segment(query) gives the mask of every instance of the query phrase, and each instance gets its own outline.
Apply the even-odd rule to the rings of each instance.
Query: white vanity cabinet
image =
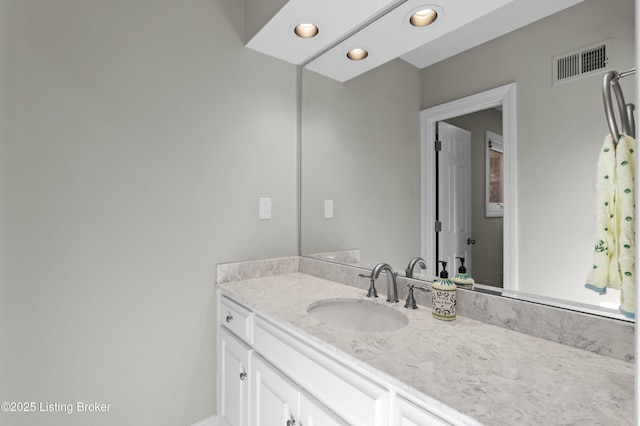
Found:
[[[219,402],[218,406],[220,423],[225,426],[248,426],[249,388],[248,375],[251,349],[249,345],[253,344],[253,313],[247,309],[227,298],[220,298],[220,303],[218,307],[218,321],[219,325],[218,352]]]
[[[305,392],[297,385],[260,356],[254,353],[252,357],[250,372],[251,382],[251,398],[252,403],[249,411],[250,425],[255,426],[269,426],[273,425],[292,426],[296,425],[305,426],[317,425],[330,426],[347,426],[345,422]]]
[[[389,391],[383,387],[336,360],[331,358],[297,336],[290,333],[280,325],[256,316],[254,336],[254,350],[284,374],[293,379],[299,387],[330,409],[335,415],[351,425],[374,426],[388,426]]]
[[[248,376],[249,366],[249,357],[251,349],[230,333],[224,327],[219,328],[219,378],[220,382],[219,407],[219,416],[222,426],[248,426],[249,386]]]
[[[311,426],[315,425],[338,426],[348,425],[359,426],[421,426],[461,424],[411,396],[402,394],[401,390],[366,369],[361,368],[335,354],[329,347],[314,341],[294,328],[268,317],[256,314],[219,293],[219,371],[218,405],[221,424],[235,426]]]

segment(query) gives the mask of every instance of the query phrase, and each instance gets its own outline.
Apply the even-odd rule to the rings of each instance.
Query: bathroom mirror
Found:
[[[420,111],[515,82],[517,86],[517,249],[517,292],[508,291],[509,298],[519,294],[528,299],[616,317],[619,296],[614,290],[601,297],[584,288],[584,280],[592,264],[596,165],[599,149],[608,131],[602,101],[601,85],[603,72],[612,68],[621,71],[635,67],[634,0],[587,1],[420,70],[399,58],[342,84],[303,68],[301,80],[301,255],[369,268],[380,262],[390,263],[396,271],[403,272],[411,258],[421,254],[421,232],[436,232],[420,226],[420,148],[421,128]],[[607,69],[554,83],[554,59],[601,42],[611,43]],[[472,191],[481,201],[480,213],[488,223],[474,226],[475,251],[482,252],[489,228],[503,218],[485,215],[485,168],[472,172],[480,189]],[[636,76],[621,80],[627,102],[636,102]],[[501,287],[497,277],[486,286]],[[485,145],[479,146],[484,164]],[[456,265],[449,265],[448,272],[455,273]],[[505,153],[509,150],[509,140],[504,140]],[[326,211],[325,205],[332,205],[332,212]],[[501,132],[487,125],[486,130]]]

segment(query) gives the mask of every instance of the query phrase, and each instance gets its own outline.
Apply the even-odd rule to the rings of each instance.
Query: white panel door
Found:
[[[248,391],[249,391],[247,374],[248,370],[250,348],[244,344],[225,329],[220,326],[220,382],[221,380],[220,397],[221,405],[219,408],[219,417],[222,425],[227,426],[248,426]]]
[[[251,393],[250,426],[286,426],[299,424],[299,397],[300,393],[297,386],[256,353],[253,353],[250,361]]]
[[[438,122],[438,139],[442,142],[441,150],[438,154],[438,183],[439,220],[442,225],[442,230],[439,235],[439,248],[438,253],[439,261],[446,261],[450,277],[454,275],[458,267],[455,257],[464,257],[467,269],[471,274],[472,260],[471,246],[468,242],[472,238],[471,231],[471,132],[443,122]]]

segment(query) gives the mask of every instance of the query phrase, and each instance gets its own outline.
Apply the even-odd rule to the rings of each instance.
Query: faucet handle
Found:
[[[368,290],[367,297],[370,297],[377,298],[378,296],[375,286],[375,280],[373,279],[371,279],[370,284],[370,286]]]
[[[425,292],[427,292],[432,291],[429,288],[415,285],[411,283],[407,283],[406,286],[411,290],[416,289]]]
[[[361,273],[357,276],[364,278],[370,279],[370,285],[368,290],[367,297],[372,297],[377,298],[378,296],[377,292],[375,288],[375,281],[373,277],[373,273],[369,275],[363,274]]]
[[[409,289],[408,296],[405,304],[404,307],[410,309],[417,309],[417,305],[414,296],[413,292],[414,286],[412,285],[408,285]]]
[[[414,284],[408,283],[406,284],[408,288],[409,288],[408,295],[406,302],[404,306],[405,308],[412,309],[417,309],[417,305],[414,296],[413,289],[417,289],[424,292],[428,292],[431,291],[427,288],[419,286],[415,286]]]

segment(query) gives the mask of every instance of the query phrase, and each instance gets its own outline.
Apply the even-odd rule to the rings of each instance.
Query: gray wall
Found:
[[[234,0],[116,0],[110,1],[64,0],[3,0],[0,4],[0,298],[0,401],[29,401],[57,403],[98,402],[112,405],[108,413],[0,413],[1,424],[24,425],[82,425],[91,424],[186,425],[216,413],[215,268],[217,263],[297,254],[296,207],[296,67],[243,48],[243,2]],[[258,197],[273,197],[273,221],[258,221]]]
[[[601,88],[602,74],[552,87],[551,60],[554,56],[612,37],[614,50],[611,68],[622,71],[635,66],[634,2],[629,0],[588,0],[553,16],[422,70],[422,109],[513,82],[517,82],[518,144],[519,270],[520,291],[597,304],[604,300],[620,301],[615,291],[602,298],[584,289],[584,280],[591,267],[594,242],[595,182],[597,155],[608,130],[603,112]],[[622,80],[622,86],[628,102],[635,102],[635,76]]]
[[[419,93],[419,70],[401,60],[395,60],[342,84],[310,71],[304,71],[302,81],[302,253],[307,254],[356,248],[361,250],[361,265],[371,267],[380,262],[387,262],[399,270],[404,269],[410,258],[419,255]],[[334,219],[323,219],[324,199],[334,199]]]

